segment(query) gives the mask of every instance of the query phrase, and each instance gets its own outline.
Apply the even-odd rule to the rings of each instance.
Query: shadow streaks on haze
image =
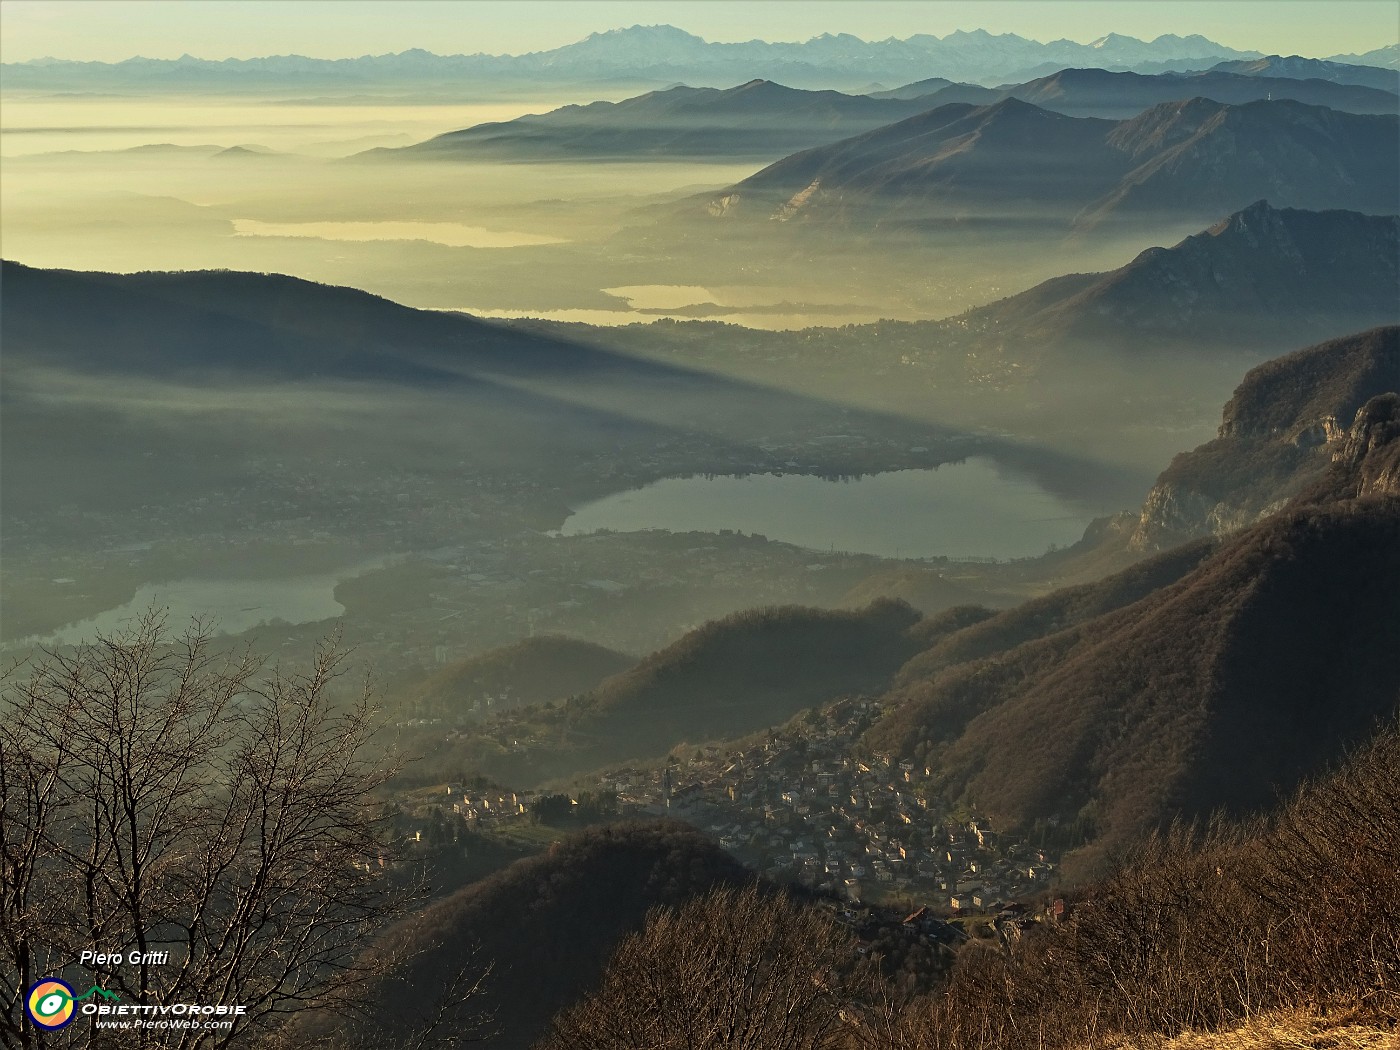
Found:
[[[224,273],[108,275],[50,272],[6,263],[3,286],[7,369],[41,363],[97,378],[120,375],[195,385],[218,383],[249,387],[286,382],[386,383],[420,391],[467,393],[476,404],[513,404],[543,428],[586,412],[590,424],[637,424],[678,438],[699,433],[739,450],[795,436],[809,438],[848,432],[887,435],[929,448],[929,466],[979,452],[1032,477],[1050,491],[1079,499],[1090,491],[1121,490],[1126,482],[1119,467],[1009,439],[979,435],[598,347],[473,318],[411,309],[356,290],[321,286],[286,276]]]

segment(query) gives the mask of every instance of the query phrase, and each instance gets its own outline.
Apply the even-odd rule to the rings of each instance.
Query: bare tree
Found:
[[[1276,913],[1279,932],[1272,945],[1277,967],[1287,975],[1287,992],[1292,999],[1356,998],[1392,1015],[1400,1011],[1400,722],[1392,720],[1336,772],[1300,789],[1261,842],[1256,863],[1247,876],[1247,886]]]
[[[643,931],[625,938],[610,962],[598,992],[557,1017],[548,1050],[705,1050],[815,1050],[842,1045],[843,1013],[852,981],[853,944],[825,915],[754,887],[719,889],[676,910],[654,909]]]
[[[210,1047],[245,1045],[303,1007],[353,1001],[365,940],[406,907],[405,895],[387,893],[391,851],[377,791],[394,772],[382,748],[371,746],[381,726],[363,690],[339,702],[332,695],[343,657],[331,644],[320,647],[309,669],[293,674],[267,669],[246,653],[217,653],[198,623],[176,638],[154,612],[126,633],[41,658],[25,677],[9,674],[0,707],[4,730],[0,742],[0,1038],[6,1046],[87,1045]],[[60,1033],[42,1035],[24,1018],[24,995],[33,981],[63,974],[79,993],[92,984],[120,997],[122,1006],[189,1004],[243,1007],[232,1029],[99,1030],[85,1014]],[[121,960],[79,962],[83,951],[121,954]]]

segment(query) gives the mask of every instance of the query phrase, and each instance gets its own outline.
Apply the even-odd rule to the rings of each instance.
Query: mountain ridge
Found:
[[[1085,822],[1098,852],[1132,840],[1176,815],[1201,818],[1220,806],[1237,815],[1254,811],[1367,735],[1374,721],[1394,714],[1400,689],[1400,664],[1382,641],[1400,631],[1400,613],[1392,599],[1400,583],[1400,501],[1390,495],[1288,512],[1241,533],[1182,578],[1124,607],[998,653],[917,677],[897,692],[892,710],[866,734],[866,745],[940,766],[950,795],[967,799],[1003,825],[1023,828],[1040,819]],[[1328,704],[1327,728],[1298,736],[1314,704]]]
[[[838,142],[793,154],[724,189],[688,198],[675,208],[672,221],[748,230],[771,239],[774,226],[844,226],[855,232],[917,230],[923,225],[968,223],[988,214],[1082,235],[1127,222],[1208,223],[1265,196],[1280,207],[1390,212],[1400,195],[1400,116],[1351,114],[1287,100],[1259,101],[1233,106],[1202,98],[1162,103],[1124,121],[1067,116],[1009,96],[989,105],[950,104]]]
[[[997,90],[935,77],[871,95],[796,89],[760,77],[723,89],[678,85],[613,102],[599,101],[451,131],[409,146],[368,150],[360,158],[475,159],[482,156],[529,157],[739,154],[772,156],[827,144],[955,102],[988,105],[1015,98],[1064,115],[1128,119],[1155,105],[1197,95],[1233,106],[1276,97],[1361,114],[1392,114],[1400,110],[1400,81],[1392,90],[1320,79],[1290,79],[1216,69],[1186,75],[1113,72],[1098,68],[1064,68],[1049,76]]]
[[[1360,76],[1371,83],[1354,83],[1319,77],[1268,76],[1266,66],[1253,73],[1239,72],[1223,63],[1206,71],[1151,73],[1086,66],[1066,66],[1021,83],[989,87],[957,83],[940,86],[925,95],[910,92],[917,84],[878,93],[878,97],[923,97],[929,109],[953,102],[971,102],[981,106],[1014,97],[1068,115],[1125,120],[1152,106],[1198,96],[1231,105],[1278,98],[1363,114],[1391,114],[1400,106],[1400,79],[1380,69],[1369,70],[1377,76]],[[1242,69],[1255,68],[1258,63],[1233,63]]]
[[[1302,340],[1342,328],[1355,328],[1400,319],[1393,291],[1400,279],[1400,217],[1364,215],[1356,211],[1277,208],[1261,199],[1169,248],[1149,247],[1120,269],[1098,274],[1066,275],[968,313],[958,322],[962,327],[995,332],[998,339],[1040,342],[1046,349],[1069,343],[1123,342],[1128,331],[1140,350],[1155,341],[1188,347],[1192,340],[1230,341],[1240,347],[1277,345],[1278,339]]]
[[[675,79],[706,77],[734,81],[759,76],[772,79],[794,74],[817,86],[854,86],[874,80],[926,78],[932,68],[951,79],[1007,82],[1023,69],[1047,62],[1069,65],[1086,62],[1167,63],[1187,69],[1224,60],[1261,57],[1259,52],[1238,50],[1200,37],[1161,36],[1150,42],[1112,33],[1088,44],[1063,39],[1044,43],[1013,34],[957,31],[941,38],[929,33],[869,42],[849,34],[823,34],[801,42],[752,41],[737,43],[708,41],[673,26],[634,26],[601,32],[552,50],[515,55],[436,55],[421,49],[343,59],[314,59],[293,55],[224,60],[135,58],[113,63],[42,59],[3,65],[11,89],[72,89],[72,85],[145,88],[267,86],[289,78],[303,86],[362,84],[391,74],[405,81],[444,83],[460,77],[488,78],[515,75],[537,79],[562,80],[623,75]]]
[[[449,132],[410,146],[366,151],[361,158],[437,158],[595,156],[750,154],[768,157],[829,142],[912,115],[922,108],[918,101],[795,89],[760,78],[724,89],[678,86],[622,100],[565,106],[549,112]]]
[[[554,727],[547,743],[484,766],[490,776],[515,783],[537,783],[614,762],[661,755],[679,745],[743,734],[781,723],[808,708],[850,694],[881,691],[917,647],[908,634],[920,615],[904,602],[883,597],[858,610],[828,610],[797,606],[752,609],[707,622],[583,694],[521,713],[525,720]]]
[[[1210,70],[1237,73],[1248,76],[1274,76],[1298,79],[1313,79],[1330,80],[1337,83],[1349,83],[1395,91],[1400,87],[1400,70],[1377,65],[1364,65],[1331,59],[1306,58],[1298,55],[1270,55],[1255,59],[1229,60],[1219,63]]]
[[[1071,872],[1085,873],[1107,852],[1177,818],[1203,818],[1220,807],[1236,817],[1260,811],[1367,737],[1376,724],[1400,710],[1400,602],[1400,365],[1400,326],[1340,338],[1286,355],[1250,372],[1223,412],[1222,438],[1177,460],[1164,474],[1251,474],[1259,454],[1241,441],[1252,434],[1284,446],[1302,440],[1313,449],[1296,476],[1275,477],[1258,516],[1247,516],[1224,538],[1207,533],[1093,584],[1071,588],[928,638],[929,646],[902,667],[880,721],[865,734],[864,746],[941,768],[946,792],[1011,827],[1051,820],[1076,827],[1086,847],[1068,860]]]
[[[427,714],[459,720],[472,713],[480,717],[518,706],[552,702],[591,689],[610,676],[629,670],[637,661],[626,654],[574,638],[557,635],[540,635],[450,663],[404,693],[404,705]]]

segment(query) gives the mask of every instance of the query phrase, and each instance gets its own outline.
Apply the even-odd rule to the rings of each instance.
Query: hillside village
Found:
[[[512,826],[554,822],[585,809],[587,820],[673,816],[705,830],[745,865],[777,881],[792,882],[855,904],[895,902],[955,913],[995,913],[1048,889],[1056,871],[1057,854],[1041,845],[997,832],[987,818],[953,809],[929,787],[932,770],[885,755],[853,756],[853,742],[881,711],[877,700],[845,699],[808,714],[747,747],[706,746],[653,768],[619,768],[600,773],[594,789],[569,796],[447,785],[438,803],[419,794],[400,803],[419,824],[449,813],[477,832],[508,831]]]

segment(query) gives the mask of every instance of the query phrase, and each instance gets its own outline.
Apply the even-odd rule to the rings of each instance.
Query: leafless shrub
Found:
[[[1272,819],[1244,826],[1216,822],[1204,829],[1177,826],[1148,840],[1106,878],[1080,892],[1064,925],[1040,927],[1013,954],[974,943],[963,948],[946,991],[912,1004],[891,1028],[890,1047],[936,1050],[1036,1050],[1103,1045],[1122,1038],[1148,1042],[1188,1030],[1221,1030],[1267,1011],[1338,1002],[1393,1018],[1400,1014],[1400,733],[1392,724],[1338,771],[1307,786]]]
[[[753,888],[716,890],[675,910],[654,909],[643,931],[627,938],[617,950],[596,993],[558,1017],[546,1046],[551,1050],[620,1050],[624,1048],[762,1050],[822,1050],[842,1046],[853,954],[852,942],[820,912]]]
[[[303,673],[268,670],[246,653],[215,652],[208,632],[196,625],[177,638],[152,613],[131,630],[64,653],[50,653],[6,683],[0,744],[0,1038],[6,1046],[35,1046],[36,1032],[22,1017],[25,990],[42,976],[66,974],[119,994],[123,1004],[196,1003],[242,1005],[247,1011],[231,1031],[133,1030],[119,1033],[120,1046],[242,1046],[309,1005],[349,1007],[355,1002],[365,940],[413,900],[410,894],[385,892],[393,853],[374,793],[395,771],[371,743],[382,728],[365,692],[340,703],[331,697],[343,656],[328,644]],[[82,950],[170,954],[139,965],[76,967]],[[63,1031],[69,1042],[98,1046],[104,1036],[82,1018]]]

